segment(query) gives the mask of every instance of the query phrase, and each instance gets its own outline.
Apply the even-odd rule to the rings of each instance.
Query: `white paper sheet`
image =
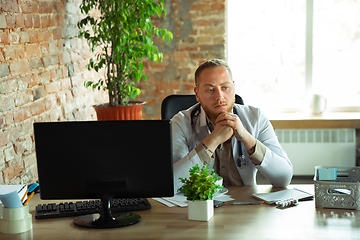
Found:
[[[164,201],[171,205],[174,205],[182,207],[187,207],[187,200],[185,196],[181,193],[177,194],[173,197],[156,198],[152,198],[155,200],[160,202],[168,206],[166,203],[164,203]],[[223,201],[223,202],[235,200],[232,197],[231,199],[231,195],[227,195],[223,194],[225,195],[221,195],[214,197],[214,200]],[[169,206],[169,207],[173,207],[171,206]]]
[[[231,195],[219,195],[221,196],[216,196],[214,199],[214,200],[221,201],[225,202],[235,200],[234,198],[231,198]]]
[[[172,207],[177,206],[167,201],[162,199],[163,198],[151,198],[159,202],[164,204],[165,205],[169,207]]]
[[[185,207],[187,206],[187,201],[185,196],[181,193],[174,196],[175,197],[171,197],[161,198],[164,200],[176,205],[176,206]]]

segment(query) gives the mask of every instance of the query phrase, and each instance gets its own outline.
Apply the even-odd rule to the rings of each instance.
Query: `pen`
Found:
[[[29,194],[33,192],[35,189],[35,188],[39,186],[39,184],[37,183],[33,183],[35,184],[28,185],[28,189],[25,193],[21,200],[21,202],[23,202],[25,198],[25,197],[29,192]],[[19,192],[26,186],[25,184],[23,187]]]
[[[234,205],[258,205],[264,203],[264,201],[251,201],[249,202],[232,202],[229,204]]]
[[[27,190],[21,200],[22,203],[23,201],[24,200],[26,195],[27,195],[28,191],[29,190]]]
[[[39,185],[38,183],[34,183],[28,186],[28,190],[30,193],[36,189]]]
[[[35,192],[33,191],[31,194],[24,203],[23,206],[26,206],[29,200],[31,199]]]
[[[18,194],[19,193],[27,186],[25,185],[24,184],[20,190],[18,190]]]

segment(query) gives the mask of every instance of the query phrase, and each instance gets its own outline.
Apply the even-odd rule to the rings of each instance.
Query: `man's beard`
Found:
[[[228,112],[231,113],[235,103],[235,96],[233,100],[230,104],[229,104],[225,102],[221,102],[221,101],[217,103],[210,109],[204,106],[202,103],[201,99],[200,98],[200,103],[208,117],[211,119],[216,119],[220,114],[224,112]],[[214,107],[221,104],[227,104],[228,108],[224,111],[220,112],[215,112],[213,111],[213,107]],[[213,124],[215,124],[214,122]]]

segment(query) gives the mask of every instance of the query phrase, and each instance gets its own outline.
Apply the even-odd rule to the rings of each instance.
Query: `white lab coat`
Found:
[[[235,104],[236,111],[242,123],[246,130],[266,147],[266,151],[261,165],[254,165],[246,155],[247,152],[242,143],[242,151],[245,156],[240,168],[236,165],[244,185],[251,185],[256,184],[256,174],[258,169],[274,187],[285,187],[290,183],[293,173],[292,165],[285,152],[281,147],[276,136],[273,128],[270,122],[264,114],[257,108],[250,106]],[[179,179],[180,177],[185,178],[189,176],[189,169],[197,164],[202,167],[202,163],[197,154],[195,148],[204,138],[210,134],[206,121],[206,116],[202,107],[199,115],[194,117],[192,127],[191,113],[196,107],[198,103],[188,109],[177,113],[172,119],[173,158],[174,176],[174,188],[175,194],[182,184]],[[238,160],[240,152],[237,139],[233,136],[232,141],[234,162]],[[211,168],[215,162],[212,160]]]

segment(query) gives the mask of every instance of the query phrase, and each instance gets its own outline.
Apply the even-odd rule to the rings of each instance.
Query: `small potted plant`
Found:
[[[183,185],[179,190],[187,198],[188,202],[188,216],[189,220],[208,221],[213,217],[214,211],[213,200],[214,194],[223,187],[217,184],[220,178],[213,170],[209,170],[209,166],[205,165],[200,168],[198,164],[189,170],[190,175],[189,178],[179,178]]]
[[[133,85],[142,79],[146,80],[147,78],[143,72],[144,66],[142,62],[147,58],[154,62],[162,61],[163,55],[153,41],[153,37],[161,37],[162,41],[170,41],[173,37],[172,33],[156,26],[152,23],[152,19],[158,17],[160,19],[166,15],[165,2],[162,0],[152,1],[154,0],[82,0],[80,7],[81,12],[87,16],[78,22],[79,34],[79,38],[85,38],[89,44],[91,51],[95,53],[95,57],[89,59],[88,70],[94,69],[97,72],[104,68],[105,75],[103,79],[95,79],[92,81],[86,81],[84,86],[99,90],[103,89],[108,92],[109,99],[109,103],[94,107],[97,113],[98,120],[126,120],[133,119],[138,120],[139,116],[132,118],[127,118],[133,115],[141,115],[142,103],[140,107],[129,103],[129,98],[133,99],[140,94],[140,90]],[[128,110],[128,113],[114,113],[114,111],[124,111]],[[105,116],[110,109],[109,117]],[[131,109],[133,105],[137,110]],[[140,114],[135,113],[140,109]],[[103,115],[104,119],[99,119]]]

